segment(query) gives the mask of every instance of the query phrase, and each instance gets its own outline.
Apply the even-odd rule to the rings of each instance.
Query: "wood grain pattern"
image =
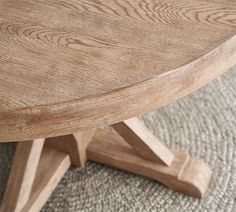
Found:
[[[31,190],[33,184],[37,169],[44,143],[44,139],[39,139],[32,141],[27,141],[18,143],[15,154],[13,163],[8,181],[6,190],[1,204],[0,211],[3,212],[20,212],[28,200],[30,196]]]
[[[123,137],[125,141],[129,143],[137,152],[140,156],[147,160],[154,162],[162,163],[164,165],[170,166],[173,161],[174,157],[174,156],[170,150],[158,140],[158,138],[148,129],[146,127],[138,118],[133,118],[112,125],[113,128],[117,131],[119,135]]]
[[[67,134],[124,120],[167,104],[192,92],[215,78],[235,64],[236,58],[236,4],[229,0],[198,0],[194,1],[184,0],[136,0],[132,1],[120,0],[72,0],[68,1],[42,0],[0,0],[0,141],[23,140],[44,137],[50,137]]]
[[[105,132],[104,130],[98,130],[92,140],[88,147],[87,151],[88,157],[91,160],[101,163],[130,172],[148,177],[156,180],[162,183],[168,187],[175,191],[181,192],[195,197],[202,198],[207,190],[211,180],[212,176],[212,172],[209,168],[203,161],[196,159],[192,158],[186,153],[180,151],[172,150],[172,152],[175,156],[173,161],[170,166],[162,165],[164,164],[146,160],[139,156],[121,137],[114,133]]]
[[[39,212],[48,199],[51,195],[53,191],[56,187],[59,182],[69,168],[71,164],[71,162],[68,154],[62,153],[64,152],[59,152],[56,150],[48,148],[44,148],[42,154],[37,171],[34,182],[29,200],[24,207],[23,206],[22,212]]]
[[[91,130],[80,131],[82,132],[75,133],[72,135],[68,135],[50,138],[46,138],[46,146],[66,153],[70,155],[71,163],[76,166],[84,166],[87,159],[86,153],[86,149],[88,145],[91,141],[92,136],[94,135],[95,129],[89,129]]]

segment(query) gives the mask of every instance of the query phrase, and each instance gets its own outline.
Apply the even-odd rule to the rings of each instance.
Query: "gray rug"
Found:
[[[187,151],[193,156],[204,159],[214,171],[214,178],[204,199],[200,200],[189,197],[172,191],[166,188],[157,182],[143,177],[131,174],[91,162],[87,163],[85,168],[81,169],[72,167],[67,173],[41,212],[75,212],[79,211],[87,212],[91,211],[102,212],[129,212],[138,211],[142,212],[149,211],[187,212],[194,211],[198,212],[231,211],[236,211],[236,67],[231,70],[207,86],[199,90],[193,94],[159,110],[146,114],[142,117],[148,127],[152,129],[157,136],[170,147]],[[0,144],[0,195],[2,196],[10,167],[11,161],[15,146],[14,144]]]

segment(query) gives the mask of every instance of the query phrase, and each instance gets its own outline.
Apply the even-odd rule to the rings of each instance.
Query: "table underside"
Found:
[[[198,198],[202,198],[207,190],[212,177],[212,172],[208,166],[202,161],[191,157],[185,152],[178,150],[171,150],[160,142],[145,126],[138,118],[134,118],[112,125],[113,131],[102,129],[92,129],[68,135],[57,137],[18,142],[12,167],[6,190],[0,208],[0,212],[36,212],[40,210],[46,202],[55,188],[71,165],[80,166],[84,166],[87,159],[120,169],[151,178],[160,182],[169,188],[175,191],[184,193]]]

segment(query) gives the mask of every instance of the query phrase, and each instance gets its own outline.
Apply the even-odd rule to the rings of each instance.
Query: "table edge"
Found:
[[[87,129],[107,125],[127,119],[144,113],[150,111],[168,104],[189,94],[210,82],[236,64],[236,34],[218,47],[194,61],[177,69],[167,72],[154,78],[95,97],[91,97],[68,102],[61,102],[56,104],[39,106],[30,108],[24,108],[0,112],[0,142],[4,142],[28,140],[47,137],[51,137],[68,134]]]

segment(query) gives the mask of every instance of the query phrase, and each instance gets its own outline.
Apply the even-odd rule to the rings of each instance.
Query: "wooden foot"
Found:
[[[190,158],[188,154],[180,151],[171,150],[174,157],[173,161],[170,166],[163,165],[163,163],[150,161],[143,158],[139,155],[135,149],[125,142],[125,140],[116,134],[102,130],[98,130],[92,140],[88,147],[87,152],[88,158],[91,160],[130,172],[148,177],[156,180],[162,183],[168,187],[175,191],[181,192],[195,197],[202,198],[206,191],[210,182],[212,175],[212,171],[208,167],[203,161],[192,158]]]

